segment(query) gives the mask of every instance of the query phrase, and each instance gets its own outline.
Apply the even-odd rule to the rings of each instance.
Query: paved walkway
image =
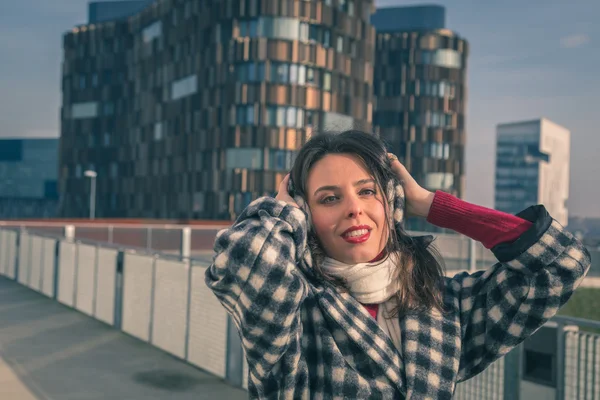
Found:
[[[144,400],[155,399],[183,400],[224,399],[230,400],[247,399],[247,392],[227,386],[221,380],[144,343],[109,327],[76,311],[63,306],[10,280],[0,277],[0,399],[15,400],[77,400],[110,399]]]

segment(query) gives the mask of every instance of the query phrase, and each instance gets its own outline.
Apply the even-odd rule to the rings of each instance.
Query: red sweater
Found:
[[[427,221],[436,226],[453,230],[482,243],[485,247],[489,249],[501,243],[512,242],[531,227],[532,223],[516,216],[476,205],[463,201],[445,192],[437,191],[430,209]],[[375,319],[378,309],[378,304],[365,304],[364,306]],[[381,255],[372,260],[376,261]]]

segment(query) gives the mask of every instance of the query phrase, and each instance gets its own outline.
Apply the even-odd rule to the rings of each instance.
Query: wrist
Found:
[[[429,215],[435,197],[435,193],[427,190],[425,190],[422,196],[422,200],[419,202],[418,207],[415,207],[414,213],[416,217],[421,217],[427,219]]]

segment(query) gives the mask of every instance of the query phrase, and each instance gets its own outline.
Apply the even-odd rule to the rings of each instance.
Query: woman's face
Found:
[[[347,264],[354,264],[373,260],[384,249],[388,236],[388,227],[385,216],[383,195],[377,187],[372,175],[365,167],[358,157],[350,154],[330,154],[315,163],[308,175],[306,195],[311,212],[313,225],[320,242],[329,257]]]

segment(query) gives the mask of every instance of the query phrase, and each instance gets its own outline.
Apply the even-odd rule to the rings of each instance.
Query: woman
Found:
[[[419,186],[397,159],[387,154],[384,145],[375,137],[361,132],[351,131],[314,136],[300,151],[291,172],[281,184],[276,198],[263,197],[251,203],[231,228],[221,232],[216,239],[214,264],[206,271],[206,282],[236,322],[249,366],[249,390],[252,398],[269,399],[323,398],[380,399],[451,399],[457,383],[475,376],[542,326],[569,298],[589,269],[590,259],[584,247],[547,214],[543,206],[533,206],[515,216],[472,205],[442,192],[432,193]],[[404,211],[439,226],[449,228],[476,239],[492,250],[499,262],[488,270],[446,278],[426,238],[410,238],[402,229]]]

